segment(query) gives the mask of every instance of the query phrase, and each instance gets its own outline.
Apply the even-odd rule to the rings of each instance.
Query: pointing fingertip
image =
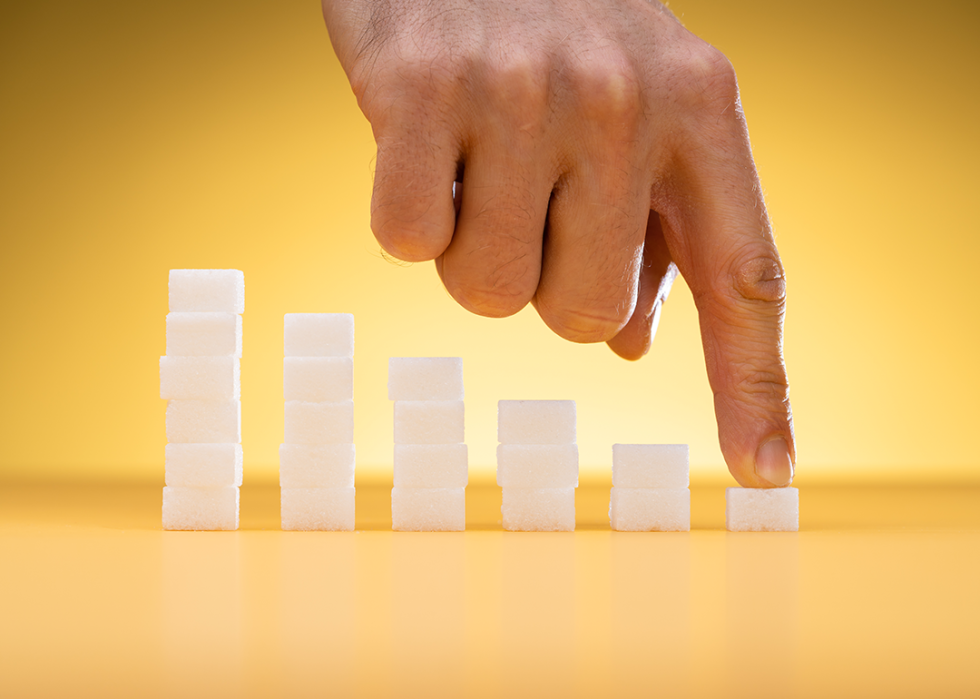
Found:
[[[759,448],[756,455],[755,470],[758,477],[776,487],[781,487],[791,485],[794,475],[794,470],[792,458],[785,438],[781,435],[773,435],[770,439],[764,442]]]

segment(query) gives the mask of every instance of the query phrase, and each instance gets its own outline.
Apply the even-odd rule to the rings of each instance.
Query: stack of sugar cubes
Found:
[[[239,488],[242,482],[240,359],[242,352],[242,314],[244,310],[244,274],[237,270],[185,270],[170,270],[169,281],[169,312],[166,319],[166,355],[160,358],[160,397],[167,400],[165,470],[166,486],[163,492],[163,528],[169,530],[237,530],[239,523]]]
[[[465,489],[468,483],[468,456],[464,438],[463,368],[461,358],[393,358],[389,360],[388,398],[394,401],[394,479],[391,497],[393,529],[397,531],[461,531],[465,529]]]
[[[618,531],[690,531],[689,449],[687,445],[614,444],[613,449],[613,486],[611,490],[609,514],[612,529]]]
[[[284,389],[285,409],[284,442],[280,448],[281,523],[283,530],[353,531],[355,523],[355,451],[353,435],[353,375],[354,319],[352,314],[296,314],[284,316]]]
[[[576,404],[570,400],[501,400],[498,405],[497,483],[502,489],[502,517],[504,529],[510,531],[575,531],[575,489],[578,485],[578,451],[576,441]]]
[[[726,529],[733,532],[795,532],[799,530],[799,493],[797,488],[787,487],[758,489],[734,487],[726,489]]]

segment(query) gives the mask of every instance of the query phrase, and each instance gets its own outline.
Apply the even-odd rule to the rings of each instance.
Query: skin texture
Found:
[[[637,359],[647,353],[673,280],[679,272],[691,287],[698,310],[707,370],[714,396],[721,448],[734,478],[746,487],[784,486],[792,481],[795,447],[781,337],[786,295],[784,276],[755,168],[733,67],[721,53],[690,33],[660,4],[643,0],[439,0],[323,0],[324,15],[333,45],[374,133],[378,149],[371,218],[374,234],[387,253],[406,261],[433,260],[449,293],[466,309],[485,316],[508,316],[531,302],[551,330],[572,342],[606,342],[622,358]]]

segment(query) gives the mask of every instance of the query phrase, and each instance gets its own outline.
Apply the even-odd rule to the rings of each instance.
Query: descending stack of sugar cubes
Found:
[[[576,404],[569,400],[501,400],[498,405],[497,482],[502,488],[502,519],[504,529],[511,531],[573,531],[575,527],[575,489],[578,485],[578,451],[576,441]]]
[[[281,523],[283,530],[306,530],[353,531],[355,522],[355,451],[353,435],[353,375],[354,319],[352,314],[286,314],[284,320],[284,365],[285,437],[280,449]]]
[[[462,358],[393,358],[389,360],[388,398],[394,401],[394,480],[392,492],[392,528],[397,531],[461,531],[465,529],[465,489],[468,483],[468,456],[464,438],[464,396]]]
[[[612,529],[618,531],[690,531],[689,449],[687,445],[658,445],[614,444],[613,451],[612,480],[609,514]]]
[[[237,270],[171,270],[169,277],[169,312],[166,320],[167,354],[160,358],[160,397],[167,400],[165,469],[166,485],[163,492],[163,528],[170,530],[236,530],[239,523],[239,488],[242,482],[240,359],[242,352],[242,320],[240,314],[244,312],[244,274]]]
[[[735,487],[726,489],[726,529],[735,532],[779,532],[795,532],[799,530],[799,494],[797,488],[789,487],[756,489]]]

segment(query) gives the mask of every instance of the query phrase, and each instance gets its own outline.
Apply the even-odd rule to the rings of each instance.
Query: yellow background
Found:
[[[613,442],[689,442],[696,476],[724,476],[690,294],[679,282],[666,306],[653,351],[638,364],[623,362],[602,346],[576,346],[551,335],[530,308],[505,321],[480,318],[461,311],[442,289],[430,264],[401,267],[383,260],[367,226],[374,143],[331,50],[317,2],[6,3],[0,22],[0,474],[7,479],[163,478],[164,404],[158,397],[157,357],[164,352],[168,269],[180,267],[236,267],[246,273],[243,427],[247,480],[274,479],[282,433],[282,315],[287,312],[353,312],[356,317],[356,435],[360,469],[391,468],[391,408],[385,389],[388,356],[457,355],[465,358],[468,438],[474,470],[491,472],[498,398],[576,398],[583,468],[607,470]],[[980,377],[977,367],[980,243],[977,219],[980,14],[975,3],[855,3],[847,5],[689,0],[670,5],[690,29],[722,49],[736,65],[758,164],[791,283],[786,347],[798,433],[801,475],[851,471],[870,475],[972,478],[980,471],[975,445]]]

